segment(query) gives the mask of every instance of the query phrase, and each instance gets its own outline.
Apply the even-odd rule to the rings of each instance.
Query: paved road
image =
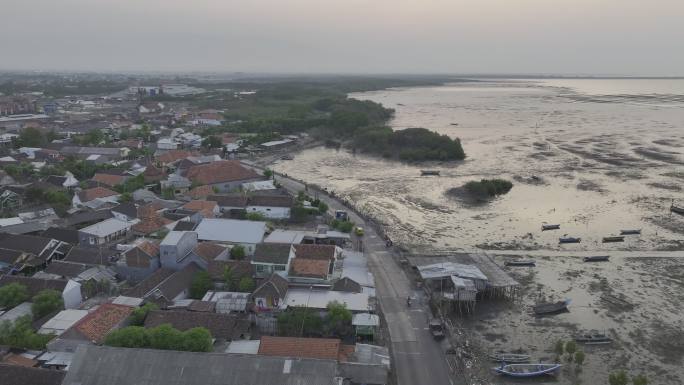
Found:
[[[376,283],[376,294],[388,326],[392,347],[392,364],[399,385],[416,385],[420,384],[441,385],[455,384],[450,378],[450,369],[446,361],[443,344],[434,341],[427,327],[428,305],[422,291],[414,291],[409,280],[385,247],[385,243],[370,226],[365,226],[364,220],[346,208],[338,201],[323,194],[319,194],[318,198],[325,202],[333,210],[347,210],[352,221],[364,227],[365,233],[363,241],[364,250],[368,256],[370,270],[374,274]],[[304,189],[304,185],[289,178],[277,177],[277,181],[285,188],[294,194]],[[410,295],[415,298],[411,308],[407,308],[406,299]]]

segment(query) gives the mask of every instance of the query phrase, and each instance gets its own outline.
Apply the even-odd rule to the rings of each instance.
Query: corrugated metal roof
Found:
[[[262,242],[267,224],[264,222],[241,220],[221,219],[204,219],[198,226],[196,231],[200,240],[208,240],[220,242],[258,244]]]
[[[419,266],[417,267],[422,279],[429,279],[446,278],[454,275],[458,277],[474,279],[485,281],[489,279],[482,273],[478,267],[474,265],[469,265],[450,262],[443,262],[434,264]]]

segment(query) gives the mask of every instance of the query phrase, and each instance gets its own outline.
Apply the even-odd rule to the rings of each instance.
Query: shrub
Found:
[[[620,370],[620,371],[612,373],[609,374],[609,384],[612,385],[627,385],[628,381],[628,378],[626,372],[622,370]]]
[[[38,334],[33,330],[30,316],[27,315],[19,318],[14,321],[15,322],[5,321],[0,322],[0,345],[5,345],[18,348],[31,349],[44,349],[46,344],[55,336],[51,334],[47,335]]]
[[[153,328],[146,328],[139,326],[130,326],[110,332],[105,339],[104,344],[109,346],[133,348],[150,348],[164,350],[175,350],[199,352],[209,352],[212,348],[212,337],[210,333],[206,328],[200,327],[190,329],[182,332],[172,327],[168,324],[164,324]]]
[[[235,245],[230,251],[231,258],[238,260],[241,260],[245,258],[246,254],[246,252],[244,246],[240,245]]]
[[[255,288],[255,284],[254,280],[250,277],[244,277],[239,280],[238,290],[241,292],[246,292],[251,293]]]
[[[54,290],[43,290],[31,299],[33,302],[31,307],[34,319],[38,319],[55,311],[63,309],[64,303],[61,293]]]
[[[0,308],[10,309],[22,303],[29,299],[29,295],[26,286],[18,283],[11,283],[4,286],[0,287]]]
[[[263,175],[267,178],[271,178],[273,175],[273,171],[269,169],[266,169],[263,171]]]
[[[643,374],[639,374],[632,379],[633,385],[647,385],[649,382],[648,378],[644,375]]]
[[[318,205],[318,209],[320,214],[326,214],[329,208],[327,204],[321,201]]]
[[[470,194],[482,197],[493,197],[499,195],[506,194],[514,185],[509,181],[501,179],[494,179],[490,180],[486,179],[482,179],[481,181],[471,181],[466,183],[464,187]]]
[[[345,337],[350,332],[352,317],[352,313],[347,309],[346,304],[342,304],[334,301],[327,304],[327,314],[325,320],[325,325],[329,334]]]
[[[323,329],[323,321],[318,312],[312,309],[301,307],[290,307],[284,312],[279,314],[277,318],[278,322],[277,323],[279,334],[285,336],[320,336]]]
[[[245,216],[246,219],[252,221],[265,221],[266,219],[264,215],[258,212],[249,212],[251,213],[247,213]]]
[[[582,365],[585,360],[585,353],[582,351],[579,351],[575,352],[575,357],[574,359],[577,365],[580,366]]]

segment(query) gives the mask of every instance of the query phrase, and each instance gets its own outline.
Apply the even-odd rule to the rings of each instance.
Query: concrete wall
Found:
[[[257,212],[263,215],[264,217],[274,219],[286,219],[290,218],[290,213],[291,209],[288,207],[279,207],[257,206],[247,206],[247,213]]]
[[[161,265],[159,258],[155,258],[150,261],[150,266],[146,268],[132,267],[125,265],[121,265],[117,264],[115,267],[117,274],[121,276],[125,279],[131,283],[136,283],[142,281],[158,269]]]
[[[64,305],[66,309],[75,309],[79,307],[83,300],[81,293],[81,285],[73,280],[69,280],[62,293],[62,297],[64,301]]]
[[[179,259],[185,256],[193,250],[196,246],[198,241],[196,232],[185,232],[176,245],[164,245],[163,242],[160,246],[161,263],[162,267],[169,268],[175,270],[181,270],[188,262],[184,260],[179,263]]]

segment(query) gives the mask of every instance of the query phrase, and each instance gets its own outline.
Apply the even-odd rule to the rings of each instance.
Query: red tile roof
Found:
[[[101,343],[109,332],[121,323],[133,312],[134,308],[127,306],[108,303],[99,306],[96,310],[90,313],[73,326],[74,328],[89,340],[97,343]]]
[[[245,180],[254,179],[261,177],[254,170],[243,167],[238,160],[227,160],[194,166],[189,169],[187,173],[187,178],[194,182],[198,182],[204,184],[212,184]]]
[[[185,209],[192,211],[199,211],[204,218],[214,218],[215,216],[214,209],[218,208],[217,207],[217,202],[213,201],[199,200],[194,200],[189,202],[182,206]]]
[[[126,179],[126,177],[121,175],[115,175],[100,173],[96,173],[91,179],[96,182],[112,187],[123,183]]]
[[[286,357],[325,359],[337,360],[340,352],[341,341],[338,339],[316,338],[277,337],[269,336],[262,336],[258,352],[259,355]]]
[[[203,185],[194,188],[188,192],[188,195],[194,199],[204,199],[208,197],[210,195],[214,194],[213,187],[208,185]]]
[[[194,251],[197,255],[201,257],[207,261],[212,261],[218,256],[226,250],[226,248],[217,244],[210,242],[202,242],[197,245]]]
[[[328,274],[331,262],[328,260],[322,260],[298,258],[294,258],[291,262],[291,273],[296,276],[306,277],[321,278],[325,279]]]
[[[169,164],[181,159],[183,159],[193,155],[191,152],[183,150],[171,150],[167,152],[158,156],[157,156],[156,160],[163,164]]]
[[[88,202],[98,198],[103,198],[112,196],[119,195],[119,193],[103,187],[97,187],[81,191],[78,195],[81,202]]]

